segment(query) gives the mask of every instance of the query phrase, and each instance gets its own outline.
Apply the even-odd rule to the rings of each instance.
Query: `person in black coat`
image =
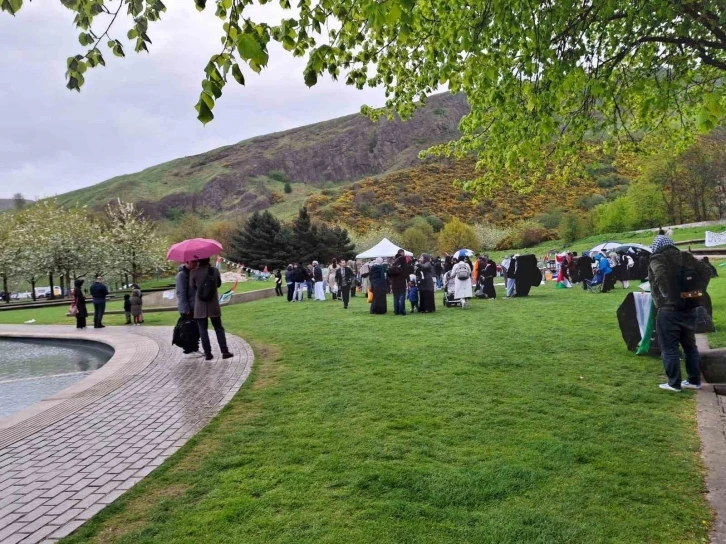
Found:
[[[426,254],[422,254],[417,270],[417,275],[421,276],[419,283],[419,313],[427,313],[436,312],[434,292],[434,269],[431,260],[430,255]]]
[[[584,252],[583,255],[578,258],[577,263],[577,267],[579,275],[579,280],[582,282],[583,290],[587,290],[588,281],[592,280],[594,276],[592,267],[594,260],[590,257],[588,252]]]
[[[106,327],[102,323],[106,305],[106,299],[108,295],[108,288],[103,282],[103,278],[99,276],[91,286],[89,291],[92,297],[94,308],[94,328],[102,328]]]
[[[85,297],[82,290],[82,287],[84,280],[80,278],[75,280],[74,284],[73,303],[77,310],[75,315],[77,328],[82,330],[86,328],[86,321],[88,314]]]
[[[483,278],[483,290],[486,298],[492,299],[496,299],[496,291],[494,285],[494,279],[496,276],[496,262],[488,258],[484,267],[482,274]]]
[[[281,269],[277,269],[274,274],[275,282],[275,288],[276,296],[283,296],[282,287],[282,278]]]
[[[407,262],[403,250],[400,249],[393,264],[388,270],[388,276],[391,286],[393,297],[395,315],[406,315],[406,293],[408,281],[408,275],[406,274]]]
[[[383,314],[387,313],[387,293],[388,285],[386,273],[387,273],[387,266],[383,263],[383,259],[379,257],[375,261],[371,266],[369,278],[373,295],[373,299],[370,306],[370,314]]]

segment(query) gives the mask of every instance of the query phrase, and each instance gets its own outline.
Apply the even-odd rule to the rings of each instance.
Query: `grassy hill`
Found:
[[[468,111],[468,104],[462,95],[440,94],[430,98],[426,106],[405,123],[397,119],[374,123],[360,113],[290,130],[258,137],[191,157],[185,157],[155,166],[138,173],[120,176],[87,188],[61,195],[58,200],[63,204],[81,203],[100,208],[120,195],[137,203],[154,219],[173,218],[186,211],[201,212],[216,216],[271,208],[282,216],[291,215],[308,196],[319,193],[323,189],[406,168],[419,163],[418,153],[432,145],[458,138],[458,122]],[[283,190],[285,182],[291,182],[293,191],[286,195]]]

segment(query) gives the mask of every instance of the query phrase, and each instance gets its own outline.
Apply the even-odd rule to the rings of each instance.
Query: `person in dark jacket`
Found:
[[[678,392],[682,389],[701,389],[700,357],[695,338],[697,307],[689,308],[679,287],[679,277],[682,270],[690,269],[695,270],[699,291],[704,293],[710,280],[710,271],[706,264],[696,259],[692,254],[678,250],[673,241],[665,235],[659,235],[654,238],[649,266],[649,278],[653,303],[657,310],[656,319],[656,333],[668,382],[659,385],[660,388],[668,391]],[[688,379],[683,382],[681,378],[680,353],[679,346],[683,348]]]
[[[494,279],[496,276],[497,270],[495,261],[486,258],[486,263],[484,267],[482,275],[483,277],[483,291],[487,299],[496,299],[496,292],[494,284]]]
[[[419,284],[419,313],[428,313],[435,312],[434,282],[433,280],[434,270],[431,262],[431,258],[429,254],[422,254],[420,260],[417,270],[421,277]]]
[[[285,279],[287,287],[287,299],[290,303],[293,299],[294,288],[294,284],[293,273],[294,269],[292,264],[288,264],[285,274]]]
[[[192,260],[180,266],[175,281],[176,286],[177,306],[182,321],[185,333],[185,341],[183,347],[184,354],[195,354],[199,357],[199,338],[198,325],[191,327],[192,323],[188,320],[194,320],[194,310],[196,298],[196,288],[192,287],[190,280],[190,275],[192,271],[198,267],[198,260]]]
[[[74,284],[73,303],[77,310],[75,316],[77,329],[82,330],[86,328],[86,320],[88,316],[88,313],[86,305],[86,300],[82,290],[82,286],[84,281],[81,277],[75,280]]]
[[[403,250],[399,250],[392,266],[388,270],[388,275],[391,286],[391,290],[393,295],[394,313],[396,315],[406,316],[406,290],[408,277],[405,272],[407,267],[406,258]]]
[[[510,258],[506,260],[506,270],[505,274],[506,280],[506,299],[510,299],[514,297],[516,293],[516,284],[515,280],[516,276],[517,259],[520,255],[516,254]]]
[[[222,324],[218,290],[222,283],[219,269],[210,265],[210,258],[198,260],[199,266],[190,272],[190,288],[196,291],[194,307],[194,317],[197,323],[206,360],[212,360],[213,358],[208,332],[208,326],[210,319],[215,332],[223,359],[232,357],[227,345],[225,331]],[[212,278],[214,287],[208,300],[202,300],[203,290],[202,288],[208,276]]]
[[[295,291],[293,297],[293,301],[304,301],[304,294],[307,289],[307,273],[305,268],[300,261],[297,266],[294,268],[292,276],[295,284]]]
[[[383,259],[379,257],[375,261],[370,267],[370,276],[369,276],[373,298],[370,308],[370,314],[383,314],[387,313],[387,294],[388,286],[386,273],[388,267],[383,263]]]
[[[282,278],[281,269],[277,269],[274,274],[275,282],[275,288],[276,296],[283,296],[282,287]]]
[[[578,271],[579,279],[582,282],[583,290],[587,290],[588,282],[594,279],[592,266],[594,262],[587,251],[582,253],[584,254],[577,259],[577,267]]]
[[[355,275],[352,270],[347,264],[345,260],[341,260],[336,272],[336,276],[335,280],[340,292],[344,306],[344,309],[347,309],[349,303],[351,286],[352,286],[355,280]]]
[[[126,324],[130,324],[132,323],[131,316],[131,295],[127,293],[127,294],[124,295],[124,311],[126,320]]]
[[[103,282],[103,278],[99,276],[89,289],[94,307],[94,328],[102,328],[106,327],[102,323],[106,305],[106,299],[108,295],[108,288]]]
[[[443,276],[443,264],[440,257],[437,257],[433,262],[435,278],[437,288],[441,289],[443,286],[442,280]],[[404,305],[404,311],[405,309],[405,303]]]

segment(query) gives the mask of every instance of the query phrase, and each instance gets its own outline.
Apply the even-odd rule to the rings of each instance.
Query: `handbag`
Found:
[[[78,308],[75,302],[73,304],[72,302],[69,308],[68,313],[73,316],[77,315],[79,312]]]
[[[367,299],[368,303],[372,303],[373,301],[373,291],[369,289],[368,291],[368,295]]]

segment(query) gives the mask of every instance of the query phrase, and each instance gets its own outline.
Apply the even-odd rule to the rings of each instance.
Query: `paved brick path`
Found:
[[[102,330],[84,331],[85,338],[103,340],[117,349],[114,358],[88,378],[17,417],[0,420],[0,543],[5,544],[53,541],[66,536],[156,468],[208,422],[234,395],[248,376],[253,362],[252,349],[241,339],[228,334],[228,341],[235,358],[207,360],[183,358],[181,350],[170,345],[171,327],[108,327]],[[22,327],[0,325],[0,334],[29,330],[33,335],[60,336],[75,333],[71,327]]]

